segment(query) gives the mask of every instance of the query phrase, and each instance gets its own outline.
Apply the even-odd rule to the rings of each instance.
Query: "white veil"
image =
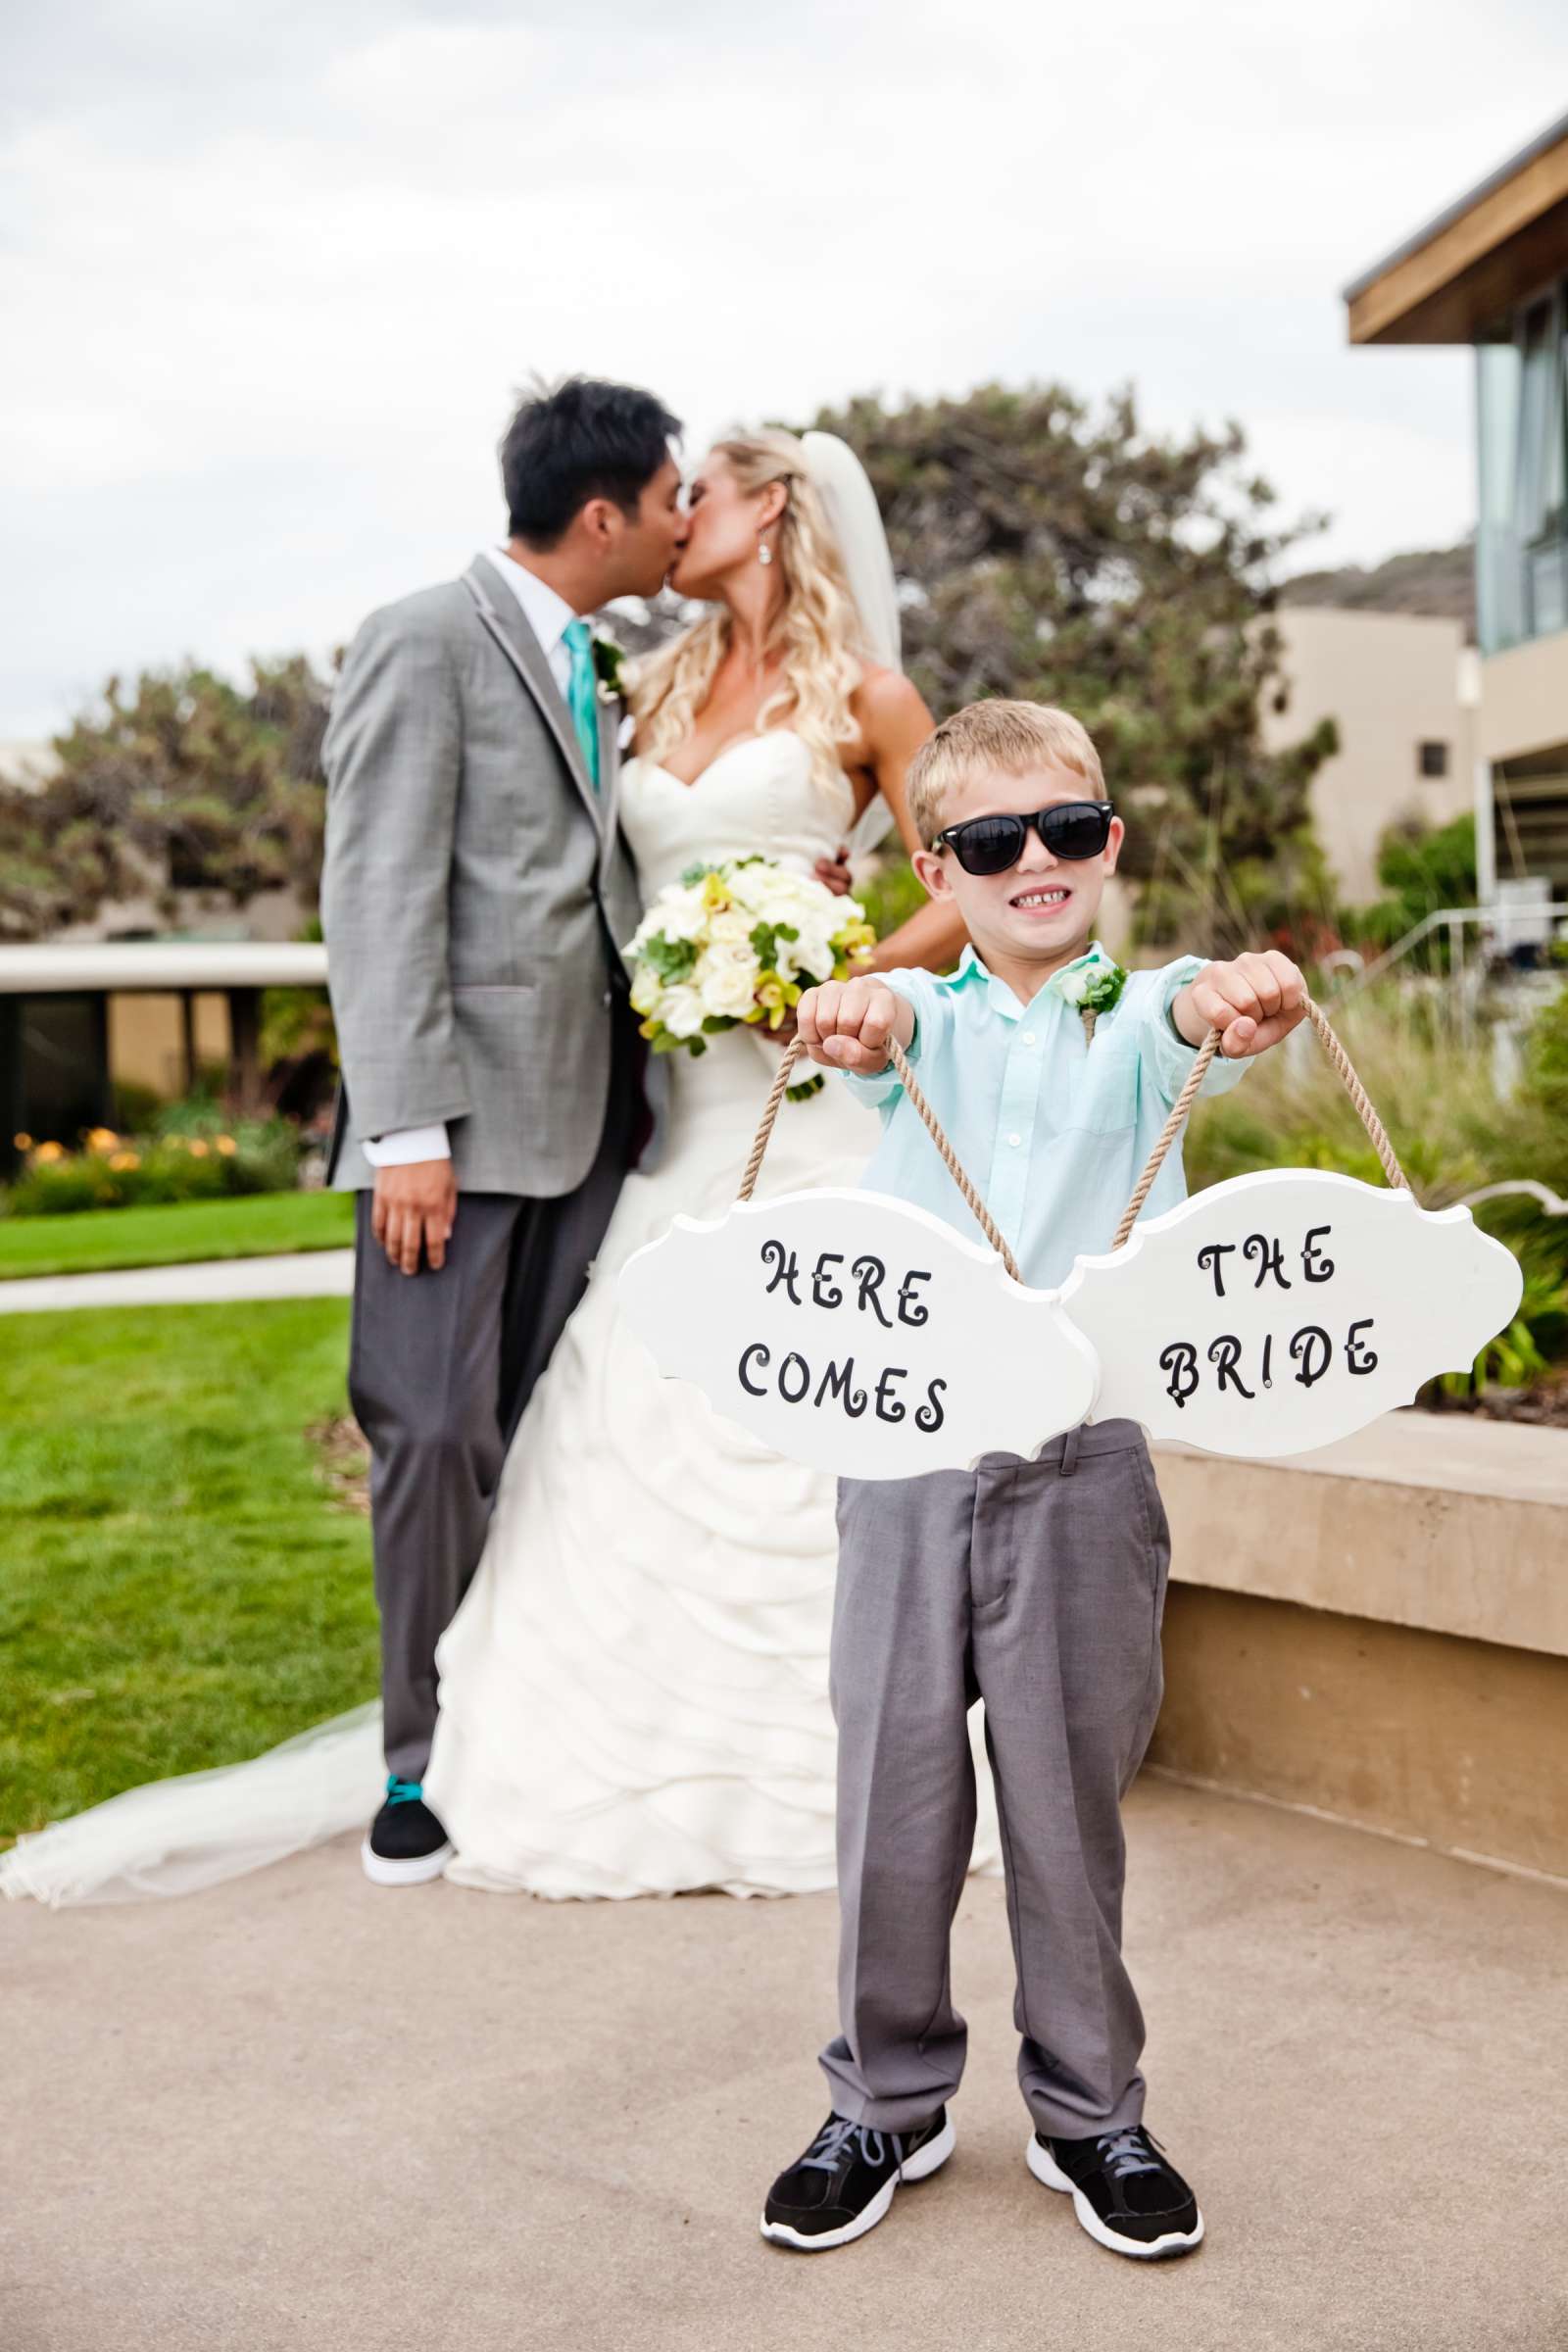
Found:
[[[874,491],[861,463],[847,443],[834,434],[808,429],[801,438],[808,472],[821,500],[839,551],[869,650],[883,666],[902,669],[901,618],[893,564]],[[852,864],[877,848],[893,827],[893,814],[884,797],[876,795],[854,826],[848,843]]]

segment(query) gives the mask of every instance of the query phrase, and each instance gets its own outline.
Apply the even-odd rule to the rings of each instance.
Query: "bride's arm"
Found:
[[[909,812],[906,783],[907,767],[919,746],[934,732],[934,722],[917,689],[906,676],[889,668],[870,671],[858,690],[852,706],[866,747],[865,766],[893,813],[905,849],[911,855],[921,845]],[[918,966],[945,972],[956,961],[966,942],[966,932],[953,906],[928,903],[878,944],[859,971],[872,972]]]

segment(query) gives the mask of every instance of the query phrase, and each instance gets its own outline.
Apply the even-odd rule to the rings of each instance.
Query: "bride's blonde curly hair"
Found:
[[[839,783],[843,772],[838,750],[858,733],[850,702],[870,662],[858,614],[819,492],[809,476],[801,441],[785,431],[770,429],[731,436],[716,443],[744,494],[755,494],[776,480],[787,488],[774,550],[784,591],[766,651],[784,653],[779,684],[757,712],[756,731],[764,732],[774,716],[784,710],[810,753],[813,774],[824,787]],[[657,761],[688,736],[730,641],[733,625],[727,609],[708,612],[689,630],[628,669],[629,705],[641,753]]]

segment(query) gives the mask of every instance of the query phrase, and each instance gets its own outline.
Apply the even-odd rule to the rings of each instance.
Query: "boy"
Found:
[[[984,1695],[1016,1968],[1020,2084],[1035,2128],[1026,2158],[1039,2180],[1072,2194],[1077,2219],[1102,2245],[1142,2260],[1192,2251],[1204,2228],[1194,2194],[1143,2128],[1142,2015],[1119,1952],[1124,1855],[1119,1803],[1145,1753],[1161,1697],[1160,1632],[1169,1539],[1141,1428],[1113,1419],[1066,1432],[1034,1462],[994,1453],[974,1471],[842,1485],[831,1687],[839,1734],[840,2034],[822,2054],[834,2111],[809,2147],[772,2185],[761,2222],[764,2236],[813,2252],[851,2241],[883,2219],[898,2184],[935,2172],[955,2146],[946,2107],[962,2075],[966,2028],[952,2002],[948,1938],[970,1856],[976,1811],[966,1711]],[[1091,934],[1123,837],[1089,735],[1065,712],[1019,702],[985,702],[956,712],[918,751],[907,775],[918,873],[933,898],[956,903],[972,943],[954,976],[906,971],[812,989],[797,1007],[805,1050],[884,1109],[883,1137],[864,1183],[929,1206],[969,1234],[973,1220],[887,1060],[896,1037],[1032,1287],[1058,1286],[1079,1252],[1101,1252],[1209,1026],[1223,1033],[1204,1090],[1222,1088],[1304,1016],[1302,976],[1277,952],[1203,965],[1195,956],[1122,980]],[[1184,1197],[1179,1153],[1171,1152],[1149,1200],[1153,1214]],[[1091,1041],[1079,1006],[1096,976],[1100,1009]]]

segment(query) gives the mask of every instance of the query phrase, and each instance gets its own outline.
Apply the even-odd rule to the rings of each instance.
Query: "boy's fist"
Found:
[[[879,1073],[889,1061],[889,1039],[898,1034],[901,1045],[907,1046],[912,1029],[908,1005],[880,979],[857,977],[844,982],[827,982],[805,993],[796,1008],[798,1035],[808,1057],[828,1067],[863,1074]]]
[[[1170,1007],[1176,1027],[1191,1045],[1200,1045],[1211,1027],[1221,1030],[1220,1053],[1233,1059],[1257,1054],[1277,1043],[1304,1018],[1307,993],[1302,973],[1288,957],[1275,950],[1207,963],[1178,995]]]

